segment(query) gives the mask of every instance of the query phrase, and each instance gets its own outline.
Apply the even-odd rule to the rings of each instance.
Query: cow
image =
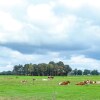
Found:
[[[21,80],[21,83],[27,83],[27,80]]]
[[[55,77],[53,76],[48,76],[48,79],[53,79]]]
[[[90,81],[90,84],[95,84],[97,82],[95,81]]]
[[[85,85],[88,84],[86,85],[91,84],[95,84],[96,82],[97,81],[86,80],[85,81],[77,83],[76,85]]]
[[[62,81],[64,82],[60,82],[59,85],[66,85],[70,84],[70,81]]]
[[[86,84],[90,84],[92,82],[90,80],[89,80],[82,81]]]
[[[76,83],[76,85],[86,85],[88,83],[84,82],[78,82],[80,83]]]
[[[97,82],[95,81],[88,80],[84,81],[86,84],[95,84]]]

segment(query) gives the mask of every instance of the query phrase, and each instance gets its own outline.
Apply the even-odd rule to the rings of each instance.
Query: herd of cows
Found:
[[[96,81],[86,80],[75,84],[76,85],[82,85],[93,84],[97,84]],[[63,81],[65,82],[60,82],[59,85],[67,85],[71,83],[70,81]]]
[[[80,86],[84,85],[95,84],[100,84],[100,81],[96,81],[88,80],[84,80],[86,81],[79,82],[74,85],[80,85]],[[72,82],[68,81],[63,81],[58,83],[60,84],[58,85],[68,85]],[[44,79],[42,79],[42,81],[46,81],[54,79],[54,76],[48,76],[47,80],[46,78]],[[27,80],[22,80],[21,82],[23,83],[27,83]],[[33,83],[36,79],[33,78]]]

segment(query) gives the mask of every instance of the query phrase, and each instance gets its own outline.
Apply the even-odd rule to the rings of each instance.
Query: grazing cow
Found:
[[[65,82],[60,82],[59,85],[66,85],[70,84],[70,81],[63,81]]]
[[[48,79],[53,79],[55,77],[51,76],[48,76]]]

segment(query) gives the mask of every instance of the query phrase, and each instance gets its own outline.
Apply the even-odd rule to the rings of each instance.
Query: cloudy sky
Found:
[[[57,62],[61,60],[62,61],[66,64],[69,64],[74,70],[74,68],[83,69],[98,69],[100,72],[100,45],[99,47],[100,39],[100,0],[0,0],[0,71],[8,70],[12,70],[13,66],[17,64],[34,63],[38,64],[44,62],[44,63],[48,63],[49,61],[53,61]]]

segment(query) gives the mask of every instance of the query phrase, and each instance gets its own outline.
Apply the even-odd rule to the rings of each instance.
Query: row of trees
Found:
[[[65,64],[61,61],[60,61],[56,63],[54,61],[50,61],[47,65],[46,63],[34,64],[31,63],[29,64],[22,65],[18,64],[20,65],[15,65],[13,69],[13,71],[5,71],[0,73],[2,75],[27,75],[34,76],[32,75],[37,76],[51,76],[49,75],[54,76],[62,76],[66,75],[64,76],[71,75],[99,75],[100,73],[99,74],[98,70],[91,70],[85,69],[84,71],[76,69],[72,70],[72,68],[68,65],[63,65]]]
[[[35,64],[29,63],[31,64],[25,64],[24,66],[22,65],[15,65],[13,71],[14,74],[19,75],[31,75],[31,76],[35,75],[38,76],[36,75],[41,76],[46,76],[46,75],[59,76],[66,75],[73,70],[71,68],[69,65],[63,65],[65,64],[61,61],[60,61],[56,63],[54,61],[50,61],[47,65],[46,63]]]
[[[84,71],[76,69],[72,70],[69,74],[70,75],[99,75],[100,73],[99,74],[98,70],[91,70],[85,69]]]

